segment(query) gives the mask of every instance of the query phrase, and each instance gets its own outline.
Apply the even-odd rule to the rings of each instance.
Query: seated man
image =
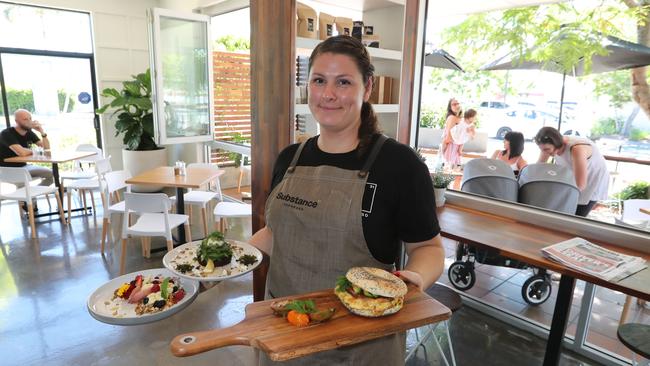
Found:
[[[10,127],[0,132],[0,166],[15,167],[20,167],[25,166],[28,170],[32,178],[42,178],[40,185],[45,186],[50,186],[53,182],[53,177],[52,172],[49,168],[21,163],[10,163],[4,162],[4,159],[17,156],[27,156],[32,154],[29,144],[35,144],[46,149],[50,148],[49,140],[40,123],[32,120],[31,113],[23,109],[15,110],[14,118],[16,123],[15,127]],[[42,138],[39,138],[32,130],[38,131]]]

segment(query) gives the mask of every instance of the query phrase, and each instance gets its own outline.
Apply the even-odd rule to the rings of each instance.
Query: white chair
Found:
[[[104,158],[102,149],[90,144],[81,144],[77,146],[76,151],[81,152],[94,152],[97,154],[84,158],[75,160],[73,164],[73,170],[60,172],[60,180],[62,185],[66,179],[70,180],[85,179],[92,179],[96,174],[93,169],[83,170],[83,164],[93,164],[98,160]]]
[[[243,218],[252,216],[252,205],[244,203],[228,202],[221,202],[216,205],[214,210],[215,222],[215,226],[217,221],[220,223],[218,229],[223,233],[225,233],[227,229],[227,224],[226,219],[233,218]]]
[[[106,173],[112,170],[110,163],[110,155],[109,157],[96,160],[95,163],[95,170],[94,177],[90,179],[77,179],[72,181],[65,187],[67,191],[68,221],[68,224],[70,222],[72,209],[71,200],[71,196],[72,190],[77,190],[80,196],[80,200],[83,206],[84,214],[87,212],[86,195],[87,190],[90,194],[93,211],[93,215],[96,212],[94,194],[92,193],[96,190],[100,191],[102,198],[102,202],[104,202],[103,192],[101,189],[100,182]]]
[[[30,186],[31,176],[27,169],[23,167],[0,167],[0,182],[23,186],[14,191],[9,193],[2,193],[0,190],[0,200],[14,200],[20,202],[26,202],[28,209],[28,214],[31,231],[31,237],[36,238],[33,204],[32,200],[41,195],[54,194],[57,200],[61,222],[65,225],[65,217],[63,210],[61,199],[59,195],[58,188],[54,187],[36,186]],[[1,190],[2,184],[0,185]]]
[[[131,174],[125,170],[121,170],[117,171],[111,171],[104,174],[104,178],[102,181],[104,194],[102,195],[103,217],[101,244],[101,252],[103,255],[107,236],[112,243],[110,224],[112,214],[124,214],[125,210],[125,202],[120,198],[119,191],[124,190],[126,192],[130,192],[130,185],[125,183],[127,179],[131,178]]]
[[[239,168],[238,189],[238,192],[241,192],[241,185],[244,175],[244,174],[248,174],[250,177],[252,167],[253,166],[249,164],[247,165],[243,164],[246,162],[247,158],[245,155],[242,155],[242,160],[241,164]]]
[[[201,208],[203,229],[204,231],[204,236],[208,236],[207,211],[207,207],[210,202],[215,199],[222,201],[223,199],[219,178],[218,177],[211,182],[215,185],[212,191],[208,186],[209,191],[197,190],[191,190],[183,195],[185,205],[189,205],[191,210],[188,210],[191,222],[192,213],[191,206],[200,206]],[[219,170],[218,166],[214,164],[204,163],[192,163],[187,166],[187,170],[198,169],[208,169],[216,172]],[[176,196],[170,198],[174,205],[176,202]]]
[[[125,195],[125,211],[127,214],[123,215],[122,230],[122,244],[120,262],[120,275],[125,274],[125,268],[126,244],[129,235],[145,237],[146,249],[145,256],[148,257],[150,250],[150,237],[155,236],[162,236],[166,238],[168,251],[173,249],[172,235],[171,230],[185,223],[188,242],[191,242],[191,235],[188,224],[189,220],[189,216],[169,213],[171,202],[168,196],[163,193],[131,193],[127,192]],[[128,225],[130,214],[136,214],[140,215],[134,225]]]

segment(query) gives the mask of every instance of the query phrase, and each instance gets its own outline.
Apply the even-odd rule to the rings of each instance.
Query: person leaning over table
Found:
[[[552,127],[542,127],[534,139],[540,150],[539,162],[547,162],[550,156],[554,157],[557,164],[569,167],[574,173],[576,184],[580,192],[577,209],[575,215],[586,217],[597,201],[607,199],[608,194],[609,174],[604,157],[592,141],[585,138],[569,136],[562,136],[558,130]]]
[[[50,149],[50,144],[47,135],[38,121],[32,119],[32,114],[28,111],[23,109],[19,109],[14,112],[15,127],[10,127],[0,132],[0,166],[13,167],[26,167],[32,178],[41,178],[40,186],[50,186],[53,182],[53,174],[51,170],[45,167],[33,165],[28,165],[24,163],[12,163],[4,162],[4,159],[19,156],[28,156],[32,154],[29,144],[35,144],[45,149]],[[32,130],[39,132],[40,138]]]
[[[426,166],[411,148],[378,133],[377,119],[368,100],[372,89],[374,69],[367,51],[360,41],[348,36],[334,36],[320,43],[312,52],[309,62],[309,108],[320,126],[321,134],[302,143],[289,146],[281,152],[275,164],[271,191],[266,204],[266,227],[255,233],[250,242],[271,257],[266,286],[266,299],[304,293],[334,287],[337,277],[345,274],[350,267],[359,266],[377,267],[391,271],[400,248],[400,241],[404,241],[409,258],[405,269],[395,274],[423,289],[429,288],[441,274],[444,264],[444,254],[436,215],[432,183]],[[340,348],[281,363],[285,365],[404,365],[405,333],[399,333],[355,345]],[[260,351],[260,365],[275,364]]]

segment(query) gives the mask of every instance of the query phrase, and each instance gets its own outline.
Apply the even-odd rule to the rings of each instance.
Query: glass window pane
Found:
[[[205,22],[164,17],[160,17],[160,51],[163,77],[162,96],[164,103],[164,109],[167,138],[201,136],[210,134],[208,50],[207,26]]]
[[[33,119],[39,121],[47,133],[53,150],[74,150],[78,144],[96,144],[97,140],[94,125],[94,110],[92,100],[92,89],[90,59],[13,54],[2,54],[3,68],[11,123],[14,124],[14,114],[17,109],[25,109],[32,113]]]
[[[86,13],[52,9],[32,6],[0,2],[0,46],[4,47],[87,53],[92,53],[92,45],[90,19],[90,15]]]

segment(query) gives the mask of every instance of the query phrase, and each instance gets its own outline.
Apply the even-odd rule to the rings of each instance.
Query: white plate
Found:
[[[177,276],[189,279],[207,282],[220,281],[241,276],[255,269],[262,261],[262,253],[256,248],[248,243],[227,239],[226,241],[232,245],[240,247],[242,250],[241,254],[235,253],[229,265],[217,267],[210,275],[202,276],[197,269],[192,272],[182,273],[176,270],[176,265],[187,263],[197,266],[198,262],[192,258],[196,257],[196,252],[202,241],[196,241],[179,246],[168,252],[163,259],[163,265]],[[253,255],[257,258],[257,262],[244,268],[236,261],[241,256],[246,254]],[[224,273],[224,269],[226,271],[230,270],[230,272]]]
[[[106,303],[112,299],[115,290],[125,283],[132,281],[137,275],[150,276],[161,275],[165,277],[179,277],[165,268],[154,269],[138,271],[118,277],[106,283],[93,292],[89,297],[87,301],[87,307],[91,316],[102,322],[115,325],[138,325],[157,321],[168,317],[180,311],[192,303],[198,294],[199,286],[199,282],[185,279],[180,279],[180,285],[185,291],[185,296],[180,302],[169,308],[159,312],[149,314],[139,315],[135,314],[135,304],[126,304],[121,307],[120,315],[115,316]]]

